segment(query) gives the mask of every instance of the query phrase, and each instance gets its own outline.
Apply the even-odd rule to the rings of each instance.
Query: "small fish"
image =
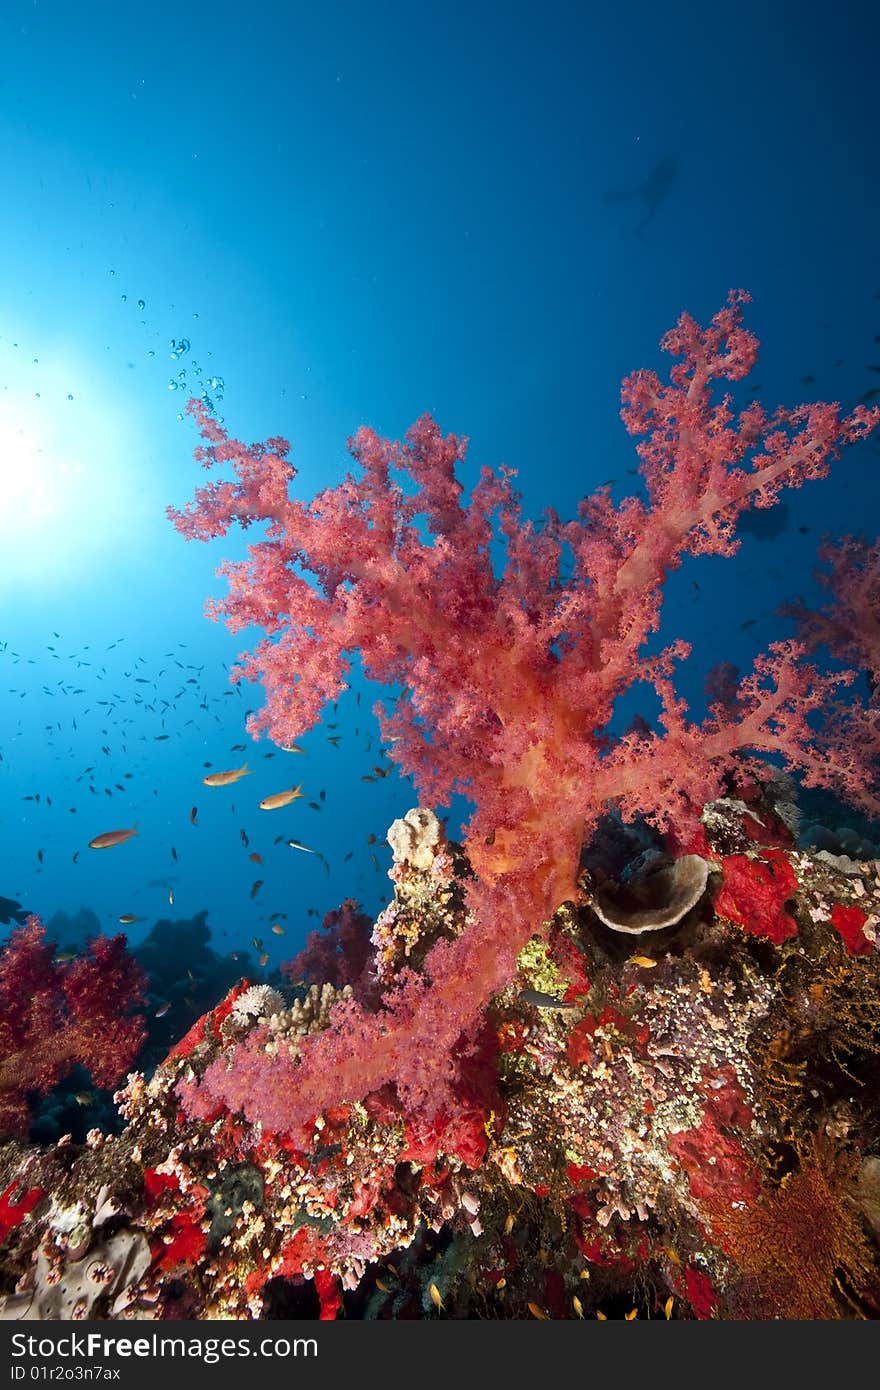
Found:
[[[263,864],[263,860],[260,854],[255,851],[248,856],[250,861],[261,865]]]
[[[584,1316],[582,1303],[575,1294],[572,1298],[572,1304],[577,1317],[582,1320]]]
[[[530,1301],[527,1305],[528,1308],[533,1317],[540,1320],[548,1320],[548,1314],[535,1303]]]
[[[312,854],[318,853],[316,851],[307,847],[297,840],[290,840],[287,842],[290,847]]]
[[[390,1294],[393,1292],[391,1288],[380,1279],[376,1278],[375,1282],[378,1289],[386,1294]]]
[[[130,829],[115,830],[102,833],[90,841],[88,847],[98,849],[117,846],[137,835],[137,822],[134,827]]]
[[[607,1315],[600,1311],[598,1309],[596,1313],[596,1318],[599,1320],[607,1320]]]
[[[253,936],[252,940],[252,944],[253,948],[257,951],[262,951],[263,947],[262,939]]]
[[[637,1319],[637,1308],[632,1308],[625,1316],[625,1320],[630,1321]]]
[[[168,901],[169,905],[174,905],[174,892],[173,888],[169,888]]]
[[[250,895],[252,899],[256,898],[257,894],[265,881],[257,879],[253,884],[251,888]]]
[[[238,768],[210,774],[202,779],[203,784],[210,787],[217,787],[229,785],[248,775],[253,775],[246,762]]]
[[[294,788],[268,796],[259,802],[260,809],[269,810],[279,809],[286,806],[303,795],[300,784]]]
[[[432,1302],[439,1311],[445,1311],[445,1306],[440,1291],[435,1283],[431,1282],[429,1285],[429,1294]]]
[[[665,1319],[670,1320],[674,1304],[674,1298],[670,1295],[665,1302],[663,1308]]]
[[[240,830],[240,837],[243,844],[246,848],[249,846],[249,840],[246,831],[242,827]]]
[[[69,963],[76,958],[76,952],[71,949],[67,949],[58,953],[55,958],[58,963],[65,964]]]
[[[171,845],[171,854],[172,858],[176,863],[178,860],[178,855],[175,847]]]
[[[630,963],[648,969],[655,967],[657,963],[655,959],[640,955],[637,955],[630,958]]]
[[[297,753],[302,754],[306,751],[299,745],[295,743],[288,745],[281,745],[282,751],[289,753]]]
[[[504,1223],[503,1231],[505,1236],[509,1235],[513,1228],[515,1221],[515,1217],[513,1213],[508,1213]]]
[[[198,808],[195,806],[193,806],[190,811],[189,816],[190,822],[193,826],[197,826],[197,822]]]
[[[271,931],[275,934],[282,937],[285,933],[284,927],[277,923],[276,923],[271,926]]]
[[[83,1107],[90,1105],[95,1100],[95,1092],[85,1090],[75,1093],[74,1098],[77,1104]]]
[[[575,1001],[565,1001],[545,992],[528,989],[520,992],[518,997],[520,1002],[533,1007],[545,1009],[572,1009],[577,1007]]]
[[[127,913],[118,917],[118,922],[123,925],[129,925],[134,924],[142,920],[138,915]]]
[[[160,1018],[164,1017],[169,1011],[171,1007],[171,1002],[167,1001],[160,1005],[160,1007],[156,1010],[155,1017]]]
[[[265,968],[268,962],[269,958],[269,954],[264,952],[259,958],[259,964],[261,968]]]

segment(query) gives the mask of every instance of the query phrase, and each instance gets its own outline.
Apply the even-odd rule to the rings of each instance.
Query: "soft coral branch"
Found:
[[[825,542],[818,553],[827,568],[818,578],[831,595],[831,601],[819,610],[810,610],[801,602],[788,605],[781,612],[796,619],[800,638],[812,649],[824,645],[833,656],[868,672],[875,690],[880,683],[880,539],[870,543],[863,537],[845,536],[835,543]]]

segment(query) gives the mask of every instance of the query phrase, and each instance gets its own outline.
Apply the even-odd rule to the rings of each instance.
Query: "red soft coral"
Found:
[[[350,986],[356,998],[363,1002],[373,1002],[377,992],[377,984],[372,968],[371,934],[373,925],[371,919],[360,911],[354,899],[345,899],[338,908],[327,913],[322,921],[321,930],[310,933],[303,950],[289,962],[282,963],[282,971],[290,980],[304,979],[311,983],[328,982],[338,989]]]
[[[739,924],[747,933],[767,937],[778,945],[797,934],[797,925],[783,905],[797,894],[797,880],[786,856],[782,851],[766,848],[763,861],[743,855],[730,855],[723,860],[723,884],[715,900],[715,913]]]
[[[867,919],[866,914],[854,905],[835,904],[831,910],[831,920],[832,924],[841,937],[849,954],[868,954],[875,948],[865,935],[863,929]]]
[[[128,1011],[142,1000],[146,979],[136,962],[127,954],[123,935],[92,940],[85,953],[64,964],[55,958],[55,946],[46,942],[43,926],[36,916],[30,916],[24,926],[13,930],[0,955],[0,1131],[19,1133],[26,1131],[29,1112],[27,1098],[28,1092],[46,1093],[79,1062],[88,1069],[97,1085],[112,1086],[132,1063],[146,1036],[143,1018]]]

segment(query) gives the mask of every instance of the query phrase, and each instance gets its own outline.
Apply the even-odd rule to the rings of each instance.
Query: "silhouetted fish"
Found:
[[[630,200],[640,200],[645,206],[644,214],[634,230],[640,238],[647,224],[652,220],[667,197],[678,176],[679,168],[677,159],[670,154],[660,159],[641,184],[626,190],[612,190],[606,193],[605,202],[609,204]]]
[[[14,923],[22,926],[27,919],[28,913],[19,902],[0,896],[0,923],[8,925]]]

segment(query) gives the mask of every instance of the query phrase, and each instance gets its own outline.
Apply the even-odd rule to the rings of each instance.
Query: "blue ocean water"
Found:
[[[215,3],[205,12],[157,0],[148,7],[11,0],[0,11],[0,142],[5,213],[0,230],[0,892],[66,933],[83,907],[97,924],[141,941],[157,920],[205,916],[217,952],[266,956],[268,971],[291,956],[325,912],[351,896],[374,914],[388,896],[386,828],[416,800],[405,779],[375,776],[380,738],[370,708],[380,692],[361,679],[291,755],[244,733],[245,711],[261,706],[259,687],[229,685],[228,670],[255,634],[232,635],[202,617],[205,597],[224,592],[214,567],[245,552],[242,537],[187,546],[165,517],[201,480],[186,399],[206,393],[237,438],[289,437],[303,498],[341,479],[349,465],[344,442],[364,422],[397,439],[422,411],[470,440],[465,485],[486,465],[515,467],[527,515],[574,514],[579,499],[609,480],[616,498],[636,488],[634,448],[619,419],[620,379],[639,366],[667,370],[657,342],[685,309],[705,323],[735,286],[754,295],[746,320],[763,344],[753,383],[766,406],[824,399],[852,404],[880,385],[876,53],[877,7],[743,4],[734,13],[643,4],[333,5]],[[877,445],[849,448],[826,481],[805,487],[746,529],[736,560],[691,560],[669,582],[662,637],[694,642],[680,688],[700,714],[705,673],[720,659],[746,668],[768,642],[793,630],[776,612],[790,598],[818,599],[814,555],[821,536],[877,530]],[[203,776],[248,760],[256,775],[227,789],[206,788]],[[298,783],[306,794],[283,811],[260,812],[259,799]],[[138,836],[110,851],[89,850],[90,838],[137,824]],[[635,691],[620,718],[654,711]]]

